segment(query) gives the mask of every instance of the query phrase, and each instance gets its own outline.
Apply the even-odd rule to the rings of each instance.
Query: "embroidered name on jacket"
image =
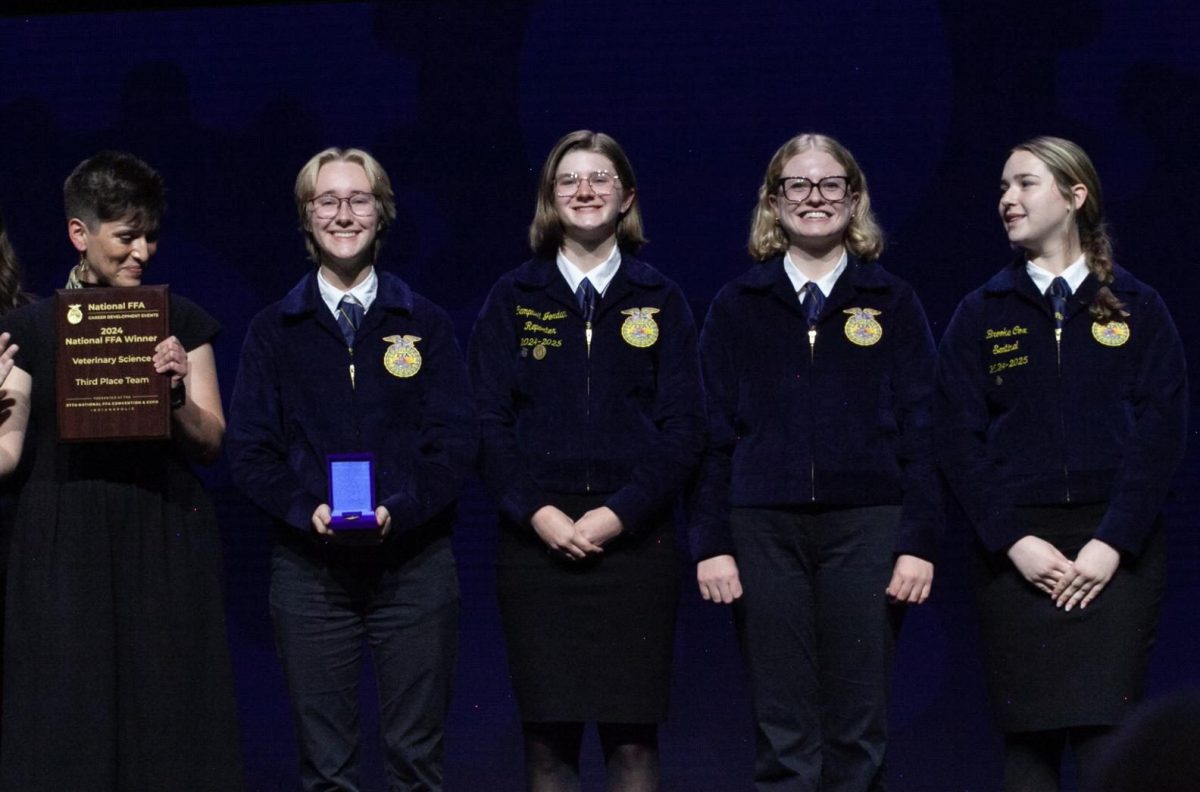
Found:
[[[1004,338],[1015,336],[1027,335],[1029,331],[1026,327],[1019,325],[1013,325],[1012,327],[998,328],[991,328],[987,329],[985,339]]]
[[[1013,354],[1021,351],[1021,342],[1018,337],[1014,340],[993,343],[990,350],[991,356],[1010,355],[1014,356],[1001,360],[993,360],[988,366],[988,374],[996,374],[1014,368],[1027,365],[1029,361],[1028,355],[1022,354]],[[1014,325],[1010,327],[988,328],[985,334],[985,339],[1011,339],[1028,334],[1028,329],[1020,325]]]
[[[554,323],[567,318],[568,312],[564,310],[545,311],[517,304],[515,308],[515,316],[524,320],[519,331],[524,334],[518,339],[522,357],[529,355],[531,350],[535,360],[545,359],[548,348],[558,348],[562,346],[562,340],[552,337],[558,335],[558,328],[545,323]]]

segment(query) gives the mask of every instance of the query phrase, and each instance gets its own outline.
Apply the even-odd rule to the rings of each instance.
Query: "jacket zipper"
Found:
[[[590,374],[590,349],[593,333],[591,320],[585,320],[585,346],[586,352],[585,385],[586,423],[590,431],[591,425]],[[592,461],[589,455],[585,480],[585,492],[591,493],[591,483]]]
[[[810,412],[810,502],[816,502],[815,475],[815,446],[812,435],[812,426],[811,409]],[[811,325],[808,330],[808,337],[810,349],[809,387],[810,401],[813,382],[813,366],[815,363],[815,345],[817,334],[817,330],[815,325]]]
[[[1065,418],[1062,401],[1063,387],[1062,354],[1061,345],[1062,327],[1055,327],[1055,334],[1058,384],[1059,403],[1058,407],[1060,427],[1060,434],[1062,445],[1062,468],[1064,480],[1065,497],[1067,504],[1071,503],[1071,494],[1068,468],[1066,458],[1066,441]]]
[[[350,361],[348,369],[352,390],[356,389],[356,373],[354,361],[354,351],[352,346],[347,346]]]

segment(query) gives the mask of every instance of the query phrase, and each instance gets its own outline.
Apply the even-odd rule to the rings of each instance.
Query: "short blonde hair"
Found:
[[[814,133],[804,133],[793,137],[777,150],[768,165],[763,181],[758,190],[758,200],[754,211],[748,249],[756,260],[762,261],[784,253],[788,248],[788,239],[779,225],[769,197],[779,193],[782,171],[788,161],[804,151],[815,149],[826,152],[842,165],[846,172],[849,193],[857,198],[844,239],[846,246],[858,259],[871,262],[879,258],[884,248],[883,234],[873,214],[866,178],[851,152],[832,137]]]
[[[634,196],[629,208],[619,219],[616,231],[618,246],[624,252],[634,254],[646,242],[637,192],[636,178],[629,160],[616,140],[604,133],[587,130],[577,130],[562,137],[553,148],[542,167],[535,206],[535,213],[529,229],[529,241],[534,254],[544,258],[554,258],[563,242],[562,226],[555,207],[554,178],[558,165],[566,154],[574,150],[590,151],[603,155],[613,163],[622,188]]]
[[[309,213],[309,203],[315,196],[316,184],[320,168],[329,162],[347,162],[360,165],[364,170],[379,207],[379,220],[372,252],[372,260],[377,258],[384,234],[394,221],[396,216],[394,196],[389,177],[379,162],[370,154],[363,149],[329,147],[310,158],[300,170],[295,181],[294,194],[301,230],[305,237],[305,243],[310,259],[316,263],[320,264],[320,251],[312,235]]]

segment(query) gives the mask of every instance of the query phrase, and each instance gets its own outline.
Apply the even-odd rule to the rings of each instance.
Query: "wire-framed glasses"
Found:
[[[612,194],[620,180],[618,176],[606,170],[597,170],[589,174],[567,173],[557,175],[554,179],[554,185],[555,195],[559,197],[570,197],[575,195],[584,181],[588,183],[592,192],[599,196],[606,196]]]
[[[343,202],[347,203],[352,214],[358,217],[371,217],[377,212],[377,204],[375,195],[368,192],[356,191],[345,197],[340,197],[332,193],[324,193],[315,197],[310,201],[314,216],[320,219],[331,219],[337,216]]]

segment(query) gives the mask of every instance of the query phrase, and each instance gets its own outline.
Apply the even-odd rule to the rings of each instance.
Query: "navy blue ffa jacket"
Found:
[[[320,503],[329,503],[326,460],[328,454],[370,452],[375,455],[376,503],[387,508],[393,520],[393,536],[424,525],[454,505],[462,480],[474,461],[477,439],[466,368],[448,316],[439,307],[415,293],[398,277],[378,270],[378,292],[349,349],[332,314],[319,295],[315,270],[303,278],[284,298],[256,315],[246,335],[230,411],[227,446],[235,482],[253,502],[284,524],[309,533],[313,513]]]
[[[1017,261],[963,299],[942,340],[938,365],[937,448],[942,470],[987,550],[999,553],[1030,532],[1017,519],[1013,507],[1108,502],[1108,509],[1093,535],[1128,555],[1139,553],[1168,492],[1169,482],[1184,452],[1187,401],[1184,353],[1176,329],[1158,294],[1118,266],[1109,288],[1124,304],[1129,317],[1106,324],[1095,323],[1088,309],[1100,285],[1091,274],[1069,299],[1060,341],[1049,303]]]
[[[812,334],[794,288],[778,258],[751,268],[720,291],[710,307],[700,340],[708,407],[710,446],[693,511],[690,542],[694,560],[734,552],[727,521],[729,507],[789,508],[808,505],[853,506],[897,504],[903,507],[895,552],[934,559],[941,533],[942,503],[932,457],[931,417],[934,347],[923,309],[910,286],[877,265],[850,260],[826,302]]]
[[[704,415],[693,316],[679,288],[649,266],[626,255],[596,310],[589,344],[583,313],[553,261],[534,259],[502,277],[492,289],[473,330],[468,352],[482,439],[482,475],[505,517],[525,526],[534,512],[551,502],[546,493],[602,493],[629,535],[645,529],[651,518],[672,504],[698,463],[704,444]]]

